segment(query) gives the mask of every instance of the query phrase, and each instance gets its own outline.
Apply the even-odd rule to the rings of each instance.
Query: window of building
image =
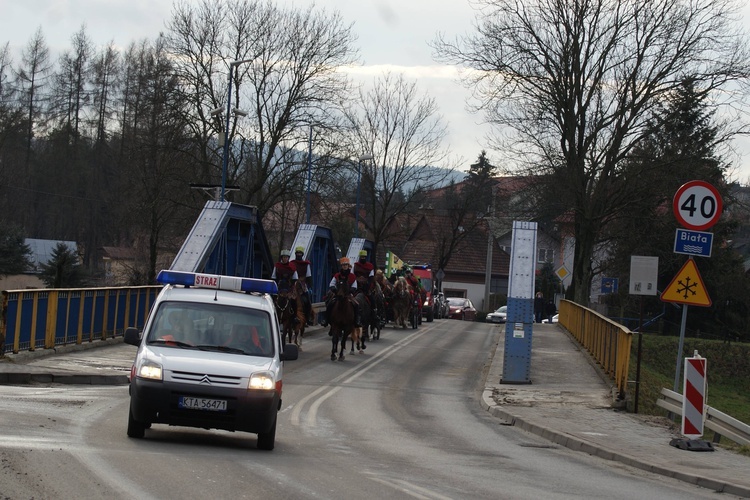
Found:
[[[538,248],[538,262],[554,262],[554,250],[542,248]]]

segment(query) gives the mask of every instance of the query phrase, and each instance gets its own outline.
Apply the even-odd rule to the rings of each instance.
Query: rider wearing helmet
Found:
[[[358,285],[358,289],[367,295],[371,284],[374,279],[374,265],[367,261],[367,251],[362,249],[359,253],[359,260],[354,265],[354,272]]]
[[[304,279],[305,287],[305,292],[302,296],[303,305],[307,319],[308,325],[312,325],[314,321],[312,310],[312,306],[311,291],[313,284],[311,273],[311,262],[303,258],[304,254],[304,248],[298,245],[295,249],[295,259],[291,261],[294,265],[300,279]]]
[[[337,298],[335,294],[338,284],[342,282],[348,283],[351,294],[348,298],[354,307],[355,317],[354,319],[356,327],[361,327],[361,320],[359,304],[353,297],[357,292],[357,283],[355,275],[351,271],[350,260],[346,257],[340,258],[340,271],[335,273],[329,285],[329,291],[325,314],[321,322],[321,326],[327,326],[330,313]],[[333,332],[329,332],[329,336]]]
[[[414,276],[411,268],[407,266],[404,270],[405,278],[407,282],[411,288],[412,292],[412,298],[415,299],[419,296],[419,300],[417,300],[419,311],[419,318],[421,319],[422,310],[422,306],[425,299],[424,295],[425,293],[421,282],[418,278]]]
[[[290,293],[295,282],[298,278],[298,276],[294,263],[289,261],[290,255],[289,250],[281,250],[280,257],[280,261],[275,264],[272,272],[271,279],[277,282],[278,291],[279,295],[286,295]],[[296,324],[298,320],[296,317],[292,320]],[[293,303],[293,306],[296,310],[296,303]]]

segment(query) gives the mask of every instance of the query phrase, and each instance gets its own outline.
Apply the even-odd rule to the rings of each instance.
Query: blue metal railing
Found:
[[[158,293],[163,286],[152,286],[70,289],[3,290],[2,313],[0,320],[0,355],[9,352],[17,353],[22,350],[32,351],[39,348],[53,348],[60,345],[76,344],[123,335],[126,328],[131,327],[142,328]]]

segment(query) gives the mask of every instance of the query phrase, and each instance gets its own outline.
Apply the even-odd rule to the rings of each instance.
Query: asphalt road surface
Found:
[[[484,323],[437,320],[416,330],[385,328],[379,341],[370,342],[364,354],[347,354],[345,361],[330,361],[331,339],[322,331],[305,339],[299,360],[287,363],[275,451],[256,450],[256,435],[154,425],[142,440],[127,438],[128,387],[64,385],[0,386],[0,499],[61,498],[234,498],[314,498],[337,499],[413,498],[425,499],[476,498],[611,498],[706,498],[716,496],[710,491],[565,449],[502,423],[481,408],[479,402],[490,351],[497,342],[500,329]]]

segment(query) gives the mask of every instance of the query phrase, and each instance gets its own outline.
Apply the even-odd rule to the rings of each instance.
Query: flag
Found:
[[[387,278],[390,278],[392,274],[399,270],[403,267],[404,263],[401,259],[396,256],[393,252],[388,251],[386,254],[387,259],[386,262],[386,268],[385,273]]]

